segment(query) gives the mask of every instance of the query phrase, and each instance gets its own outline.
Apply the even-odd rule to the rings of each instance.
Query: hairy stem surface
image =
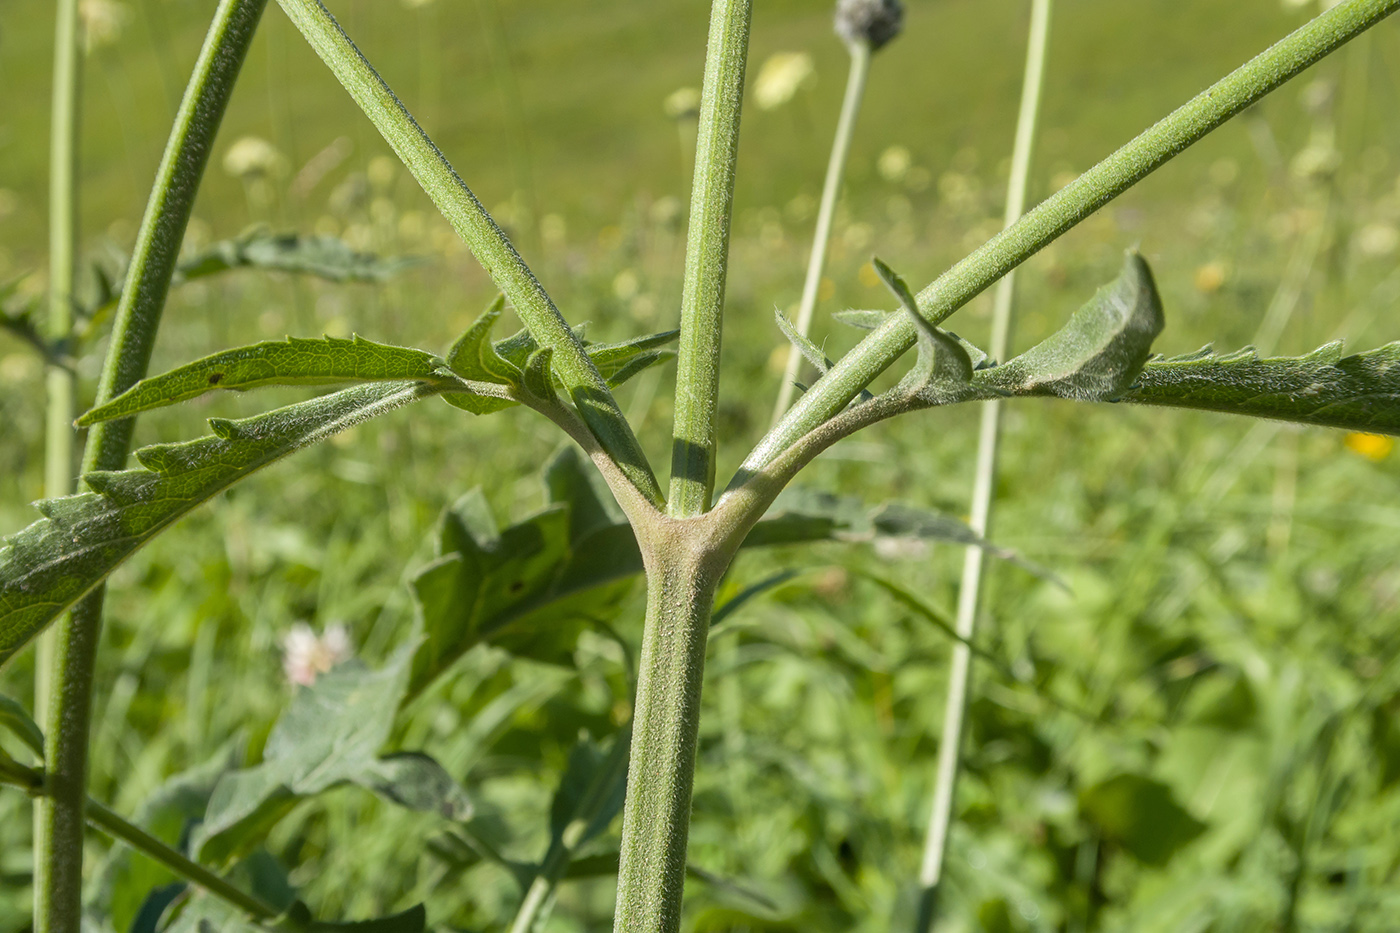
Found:
[[[920,896],[915,933],[927,933],[933,925],[953,811],[971,678],[972,644],[975,633],[984,570],[985,550],[969,546],[965,553],[954,628],[958,639],[953,648],[936,782],[920,873]],[[1028,47],[1003,225],[1012,226],[1024,212],[1043,81],[1053,0],[1032,0]],[[981,413],[976,469],[969,525],[978,536],[988,536],[999,440],[1002,402],[995,399],[985,402]],[[1008,357],[1015,286],[1015,269],[997,283],[989,355],[1003,361]]]
[[[681,518],[699,515],[709,508],[714,482],[716,439],[715,433],[722,323],[734,184],[751,13],[751,0],[714,0],[712,11],[701,104],[682,300],[673,437],[670,515]]]
[[[826,173],[803,290],[795,323],[798,332],[805,336],[809,334],[827,257],[832,224],[852,140],[869,72],[872,51],[868,42],[856,42],[849,46],[851,60],[846,89]],[[786,365],[772,419],[775,425],[791,405],[803,358],[799,348],[794,344],[789,349]]]
[[[78,234],[77,181],[80,129],[81,55],[77,0],[60,0],[56,4],[49,180],[49,298],[47,324],[50,345],[61,345],[72,337],[73,327],[75,264]],[[34,925],[36,932],[76,928],[81,879],[81,815],[75,832],[47,801],[39,800],[34,807]],[[51,362],[47,374],[47,406],[44,496],[63,496],[73,492],[75,373]],[[35,649],[35,718],[42,723],[50,718],[54,704],[53,687],[59,650],[56,631],[44,632]],[[57,851],[55,844],[67,848],[76,834],[79,850],[51,860],[48,854]]]
[[[662,503],[662,493],[646,457],[601,374],[585,352],[581,342],[508,238],[403,104],[319,0],[277,0],[282,8],[388,143],[514,307],[522,321],[541,346],[553,348],[553,369],[565,384],[588,427],[629,478],[655,505]]]
[[[1125,145],[947,271],[918,295],[918,310],[932,322],[939,323],[1001,277],[1235,115],[1333,51],[1400,9],[1400,0],[1344,0],[1231,73]],[[750,453],[731,486],[744,482],[804,434],[838,412],[915,343],[915,326],[903,315],[895,314],[832,367]]]
[[[123,290],[96,399],[100,403],[130,387],[146,373],[168,287],[196,193],[222,116],[266,0],[221,0],[175,122],[138,237],[135,255]],[[35,930],[44,933],[76,933],[80,922],[83,829],[93,676],[102,620],[103,588],[99,588],[78,603],[57,630],[46,722],[47,798],[38,804]],[[83,460],[84,470],[120,470],[126,465],[133,423],[131,419],[97,425],[89,435]]]
[[[627,794],[623,823],[615,927],[616,933],[675,933],[680,925],[705,652],[713,600],[720,573],[712,557],[696,556],[683,528],[672,525],[651,537],[645,546],[648,598],[635,707]]]

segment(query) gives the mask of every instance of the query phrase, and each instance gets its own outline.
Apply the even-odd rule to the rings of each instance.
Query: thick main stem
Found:
[[[659,547],[654,540],[645,545],[648,599],[634,714],[627,796],[623,822],[615,926],[616,933],[675,933],[680,926],[705,653],[715,588],[721,571],[712,557],[696,555],[680,527],[656,536],[666,539]]]
[[[681,311],[669,510],[672,516],[685,519],[708,510],[714,483],[720,351],[732,205],[751,14],[751,0],[713,0],[700,114]]]
[[[1399,10],[1400,0],[1344,0],[1225,77],[1125,145],[947,271],[918,295],[918,308],[930,322],[939,323],[1010,271],[1210,132],[1339,47]],[[842,359],[798,401],[777,426],[756,446],[739,470],[733,485],[742,484],[798,439],[840,411],[862,390],[915,344],[915,326],[903,315],[893,315]]]
[[[111,342],[96,396],[99,404],[128,388],[145,375],[175,263],[213,141],[266,0],[221,0],[180,108],[152,192],[114,322]],[[38,805],[40,851],[36,863],[35,933],[77,933],[80,924],[83,831],[93,679],[102,618],[103,591],[100,587],[77,604],[57,632],[57,644],[48,691],[51,698],[46,723],[47,798]],[[99,424],[89,435],[83,460],[84,471],[123,469],[129,451],[133,421],[128,420]]]
[[[56,7],[50,146],[49,203],[49,297],[47,335],[51,345],[64,346],[72,337],[78,218],[78,181],[82,55],[77,0],[57,0]],[[38,800],[34,808],[34,926],[36,933],[78,928],[80,906],[82,821],[79,803],[76,825],[46,800]],[[74,482],[74,418],[75,376],[73,371],[51,362],[47,375],[47,407],[44,496],[59,497],[72,493]],[[42,635],[35,651],[35,717],[43,723],[53,714],[55,681],[60,652],[57,631]]]
[[[872,51],[868,42],[858,41],[849,46],[851,60],[846,89],[826,172],[809,261],[795,325],[799,333],[805,336],[809,334],[827,257],[832,225],[855,127],[868,77]],[[784,373],[772,419],[775,425],[792,403],[803,358],[799,348],[794,344],[789,350]]]
[[[920,897],[915,933],[928,933],[935,919],[939,887],[946,852],[961,759],[961,747],[971,681],[972,641],[975,634],[984,570],[985,550],[970,545],[965,551],[955,625],[958,642],[953,646],[949,681],[935,787],[920,874]],[[1032,0],[1027,56],[1004,217],[1004,227],[1011,227],[1024,212],[1045,68],[1052,0]],[[1000,431],[1001,401],[992,400],[985,403],[981,415],[976,470],[969,525],[976,534],[985,538],[989,529]],[[995,360],[1007,359],[1015,290],[1015,269],[999,281],[995,297],[990,353]]]

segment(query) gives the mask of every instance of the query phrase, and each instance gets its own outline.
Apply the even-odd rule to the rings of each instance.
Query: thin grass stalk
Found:
[[[928,933],[936,916],[939,888],[953,814],[967,704],[971,688],[972,645],[975,634],[985,568],[985,550],[970,545],[966,550],[954,626],[957,639],[952,649],[950,674],[936,780],[919,879],[920,893],[915,932]],[[1027,53],[1003,225],[1010,228],[1024,213],[1044,79],[1052,0],[1032,0]],[[990,527],[999,443],[1002,401],[987,401],[981,412],[978,449],[969,524],[976,534],[985,538]],[[999,361],[1008,357],[1015,293],[1015,269],[1000,280],[995,293],[990,355]]]
[[[175,122],[146,211],[113,326],[112,337],[96,397],[100,403],[125,390],[146,374],[168,289],[192,207],[222,116],[267,0],[221,0]],[[76,933],[80,923],[84,815],[94,668],[101,629],[104,589],[100,587],[77,604],[58,630],[46,727],[46,800],[38,804],[41,850],[36,861],[35,933]],[[97,425],[89,434],[83,460],[84,471],[123,469],[131,443],[133,419]]]
[[[56,4],[49,176],[49,289],[47,336],[52,347],[66,348],[73,334],[78,226],[78,172],[80,153],[82,52],[77,0],[59,0]],[[33,809],[34,897],[35,931],[66,928],[77,923],[77,916],[57,906],[70,903],[81,884],[81,853],[76,870],[68,862],[51,863],[43,856],[50,850],[54,831],[64,839],[76,837],[81,848],[81,816],[76,831],[61,820],[55,830],[54,808],[41,798]],[[74,456],[75,374],[72,369],[51,360],[46,376],[47,397],[44,488],[45,497],[61,497],[74,492]],[[41,635],[35,648],[35,720],[45,722],[52,715],[58,633],[53,628]],[[59,358],[71,355],[60,351]]]
[[[1215,129],[1338,48],[1399,10],[1400,0],[1343,0],[1238,68],[1113,153],[948,270],[916,296],[918,309],[932,324],[940,323],[1000,278]],[[746,483],[802,437],[841,411],[853,398],[914,345],[916,328],[905,316],[895,314],[834,365],[754,448],[730,484],[731,489]]]
[[[708,510],[714,485],[720,350],[732,207],[751,14],[751,0],[714,0],[712,10],[700,110],[680,320],[669,511],[676,518],[692,517]]]
[[[872,50],[868,41],[857,41],[849,46],[851,61],[845,93],[826,172],[807,270],[795,325],[799,333],[805,336],[809,334],[827,258],[834,213],[839,198],[850,148],[869,72]],[[801,352],[795,344],[789,350],[782,382],[771,420],[775,425],[791,405],[803,359]]]

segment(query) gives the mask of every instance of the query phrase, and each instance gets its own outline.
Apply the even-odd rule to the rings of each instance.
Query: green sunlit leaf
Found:
[[[380,344],[355,336],[348,339],[327,337],[318,339],[298,338],[265,342],[220,352],[154,377],[143,379],[124,393],[84,414],[77,423],[82,426],[124,417],[189,400],[214,390],[242,390],[267,386],[322,385],[349,382],[415,381],[433,384],[443,391],[463,390],[467,388],[442,359],[424,351]]]
[[[100,582],[145,543],[201,503],[281,457],[387,412],[442,390],[433,384],[390,382],[359,386],[242,420],[210,419],[214,435],[179,444],[154,445],[136,452],[142,469],[91,473],[84,477],[92,492],[36,503],[44,518],[4,540],[0,550],[0,664],[4,663],[60,614]]]
[[[1213,354],[1209,348],[1186,356],[1148,361],[1134,385],[1121,395],[1121,400],[1140,404],[1219,411],[1382,434],[1400,435],[1400,341],[1358,354],[1343,357],[1341,342],[1332,342],[1302,357],[1261,359],[1251,347],[1229,354]]]

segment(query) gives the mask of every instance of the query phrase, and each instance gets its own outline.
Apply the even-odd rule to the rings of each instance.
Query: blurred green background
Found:
[[[993,538],[1058,573],[1067,589],[1001,565],[990,576],[983,642],[1016,677],[979,667],[941,930],[1392,931],[1400,914],[1399,458],[1386,440],[1206,415],[1029,400],[1008,410]],[[942,607],[954,605],[959,550],[853,544],[744,554],[726,592],[787,568],[801,575],[742,610],[712,642],[692,830],[689,930],[883,930],[908,928],[941,724],[948,640],[860,574],[873,569]],[[203,762],[241,729],[258,744],[293,692],[282,672],[281,641],[295,623],[347,626],[355,652],[375,662],[408,632],[413,613],[402,587],[444,505],[479,485],[501,517],[520,518],[543,502],[535,471],[560,442],[550,425],[519,409],[481,420],[432,402],[355,430],[247,482],[149,547],[113,577],[95,720],[91,792],[129,814],[168,776]],[[565,314],[604,340],[675,326],[694,122],[675,113],[673,92],[699,84],[709,6],[699,0],[341,0],[329,6],[519,245]],[[1361,350],[1400,336],[1400,24],[1387,22],[1278,92],[1030,261],[1020,277],[1017,346],[1047,334],[1116,272],[1122,250],[1136,244],[1152,262],[1169,317],[1160,352],[1261,343],[1291,355],[1338,337]],[[198,203],[187,249],[253,228],[339,235],[357,249],[426,260],[380,287],[243,271],[175,289],[153,366],[156,372],[219,348],[287,334],[363,336],[442,352],[493,296],[488,280],[274,4],[244,70]],[[874,60],[815,332],[833,356],[857,337],[824,315],[890,303],[866,263],[876,253],[919,286],[999,228],[1029,8],[1018,0],[910,0],[905,34]],[[824,0],[761,0],[756,4],[727,303],[720,472],[727,474],[766,427],[785,349],[771,311],[795,307],[847,60]],[[1048,193],[1319,9],[1307,0],[1061,0],[1056,6],[1032,198]],[[402,716],[396,740],[431,751],[472,791],[510,858],[539,859],[547,840],[550,798],[581,730],[602,740],[628,718],[626,672],[602,639],[583,641],[573,667],[550,667],[479,648],[445,684]],[[92,41],[85,65],[81,208],[84,264],[111,268],[130,248],[156,162],[213,4],[191,0],[83,0]],[[459,930],[503,930],[520,898],[507,872],[488,862],[458,865],[436,844],[443,827],[347,788],[301,805],[268,845],[319,916],[361,917],[426,900],[432,923]],[[5,0],[0,22],[0,281],[19,280],[15,301],[44,293],[51,3]],[[799,482],[876,502],[893,498],[962,515],[970,492],[976,413],[970,406],[890,423],[833,448]],[[0,331],[0,533],[27,525],[41,491],[43,368],[25,345]],[[28,926],[29,801],[0,793],[0,933]],[[197,437],[208,415],[252,414],[305,392],[218,397],[143,418],[141,443]],[[669,443],[671,366],[640,377],[620,397],[658,465]],[[565,885],[548,930],[610,930],[611,880],[590,878]],[[952,324],[973,342],[985,341],[991,301],[984,295]],[[24,656],[0,675],[0,692],[29,699],[33,661]],[[765,63],[780,53],[803,53],[761,96]],[[635,642],[641,607],[636,597],[615,626]],[[79,363],[88,393],[100,364],[99,346]]]

